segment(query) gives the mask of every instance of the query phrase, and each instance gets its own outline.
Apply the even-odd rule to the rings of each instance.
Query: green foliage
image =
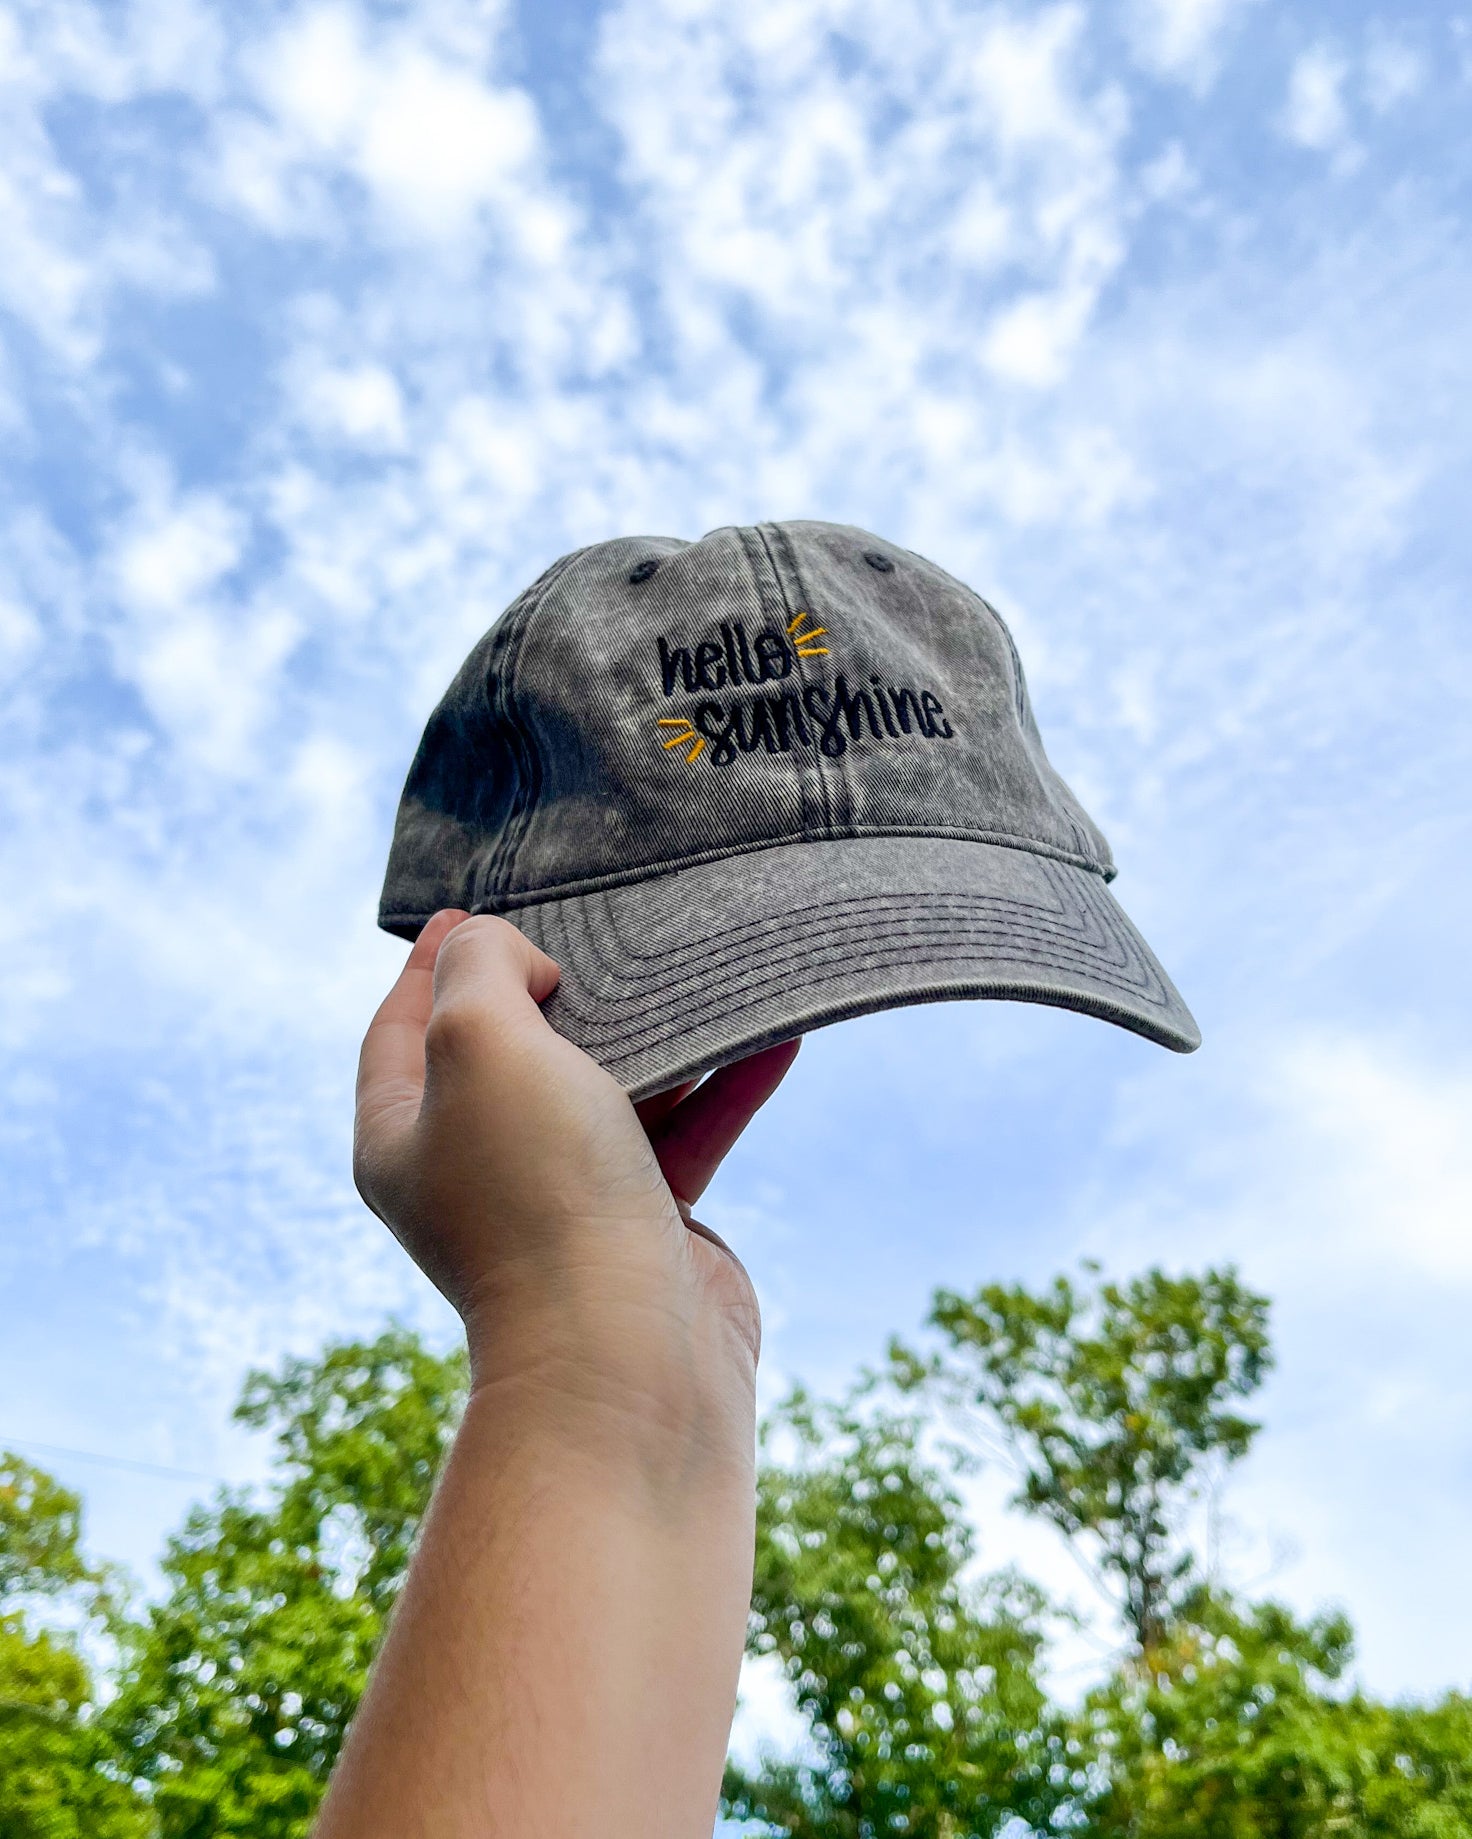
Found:
[[[97,1575],[81,1556],[81,1500],[43,1471],[11,1452],[0,1451],[0,1605],[7,1605],[22,1597],[57,1596],[93,1581]]]
[[[0,1618],[0,1839],[144,1839],[151,1833],[151,1815],[126,1779],[120,1760],[95,1722],[91,1673],[71,1642],[50,1633],[28,1634],[15,1616]]]
[[[958,1575],[973,1555],[973,1542],[954,1491],[917,1450],[923,1419],[856,1410],[863,1385],[842,1405],[818,1405],[799,1387],[763,1426],[750,1651],[779,1655],[822,1762],[817,1767],[768,1761],[755,1777],[728,1765],[723,1808],[733,1818],[757,1818],[801,1839],[863,1839],[893,1833],[962,1839],[994,1834],[1016,1814],[1045,1827],[1068,1789],[1069,1767],[1064,1742],[1036,1682],[1039,1596],[1017,1579],[995,1579],[984,1589],[969,1588]],[[772,1443],[785,1431],[798,1447],[791,1465],[771,1459]]]
[[[140,1839],[151,1830],[148,1811],[127,1780],[127,1770],[97,1722],[93,1679],[73,1633],[33,1628],[23,1606],[45,1604],[84,1629],[112,1608],[105,1588],[109,1573],[88,1563],[81,1549],[81,1501],[44,1472],[10,1452],[0,1452],[0,1839]]]
[[[1131,1665],[1089,1699],[1080,1723],[1103,1784],[1088,1807],[1085,1832],[1097,1839],[1363,1839],[1472,1839],[1472,1702],[1455,1696],[1434,1707],[1385,1707],[1334,1692],[1352,1656],[1352,1631],[1343,1616],[1325,1615],[1304,1623],[1278,1604],[1241,1605],[1200,1588],[1186,1600],[1168,1638],[1153,1651],[1150,1671]]]
[[[1381,1706],[1356,1698],[1348,1710],[1349,1729],[1345,1733],[1361,1763],[1357,1816],[1365,1839],[1472,1839],[1472,1698],[1452,1693],[1437,1704]]]
[[[256,1839],[298,1839],[306,1833],[353,1712],[408,1561],[411,1542],[463,1403],[467,1374],[463,1354],[435,1357],[410,1333],[393,1329],[372,1343],[331,1347],[316,1361],[291,1361],[279,1376],[251,1374],[237,1414],[245,1423],[276,1431],[280,1478],[266,1506],[225,1492],[211,1509],[196,1509],[168,1548],[163,1567],[170,1592],[135,1633],[108,1722],[153,1788],[161,1839],[208,1839],[237,1834]]]
[[[989,1417],[1024,1473],[1020,1504],[1048,1519],[1123,1584],[1131,1651],[1073,1717],[1049,1705],[1037,1681],[1046,1604],[1015,1576],[973,1579],[974,1538],[947,1469],[921,1452],[928,1418],[881,1407],[873,1374],[835,1405],[796,1390],[762,1426],[750,1652],[777,1657],[809,1729],[808,1759],[727,1768],[722,1811],[800,1839],[983,1839],[1010,1827],[1099,1839],[1472,1839],[1472,1700],[1454,1695],[1433,1706],[1377,1704],[1346,1686],[1352,1634],[1342,1615],[1300,1620],[1276,1603],[1244,1604],[1199,1582],[1183,1519],[1207,1466],[1244,1455],[1257,1427],[1237,1410],[1268,1367],[1267,1304],[1226,1271],[1173,1280],[1154,1270],[1129,1283],[938,1294],[931,1318],[951,1347],[926,1363],[894,1342],[889,1370],[902,1386]],[[434,1356],[413,1335],[394,1330],[248,1379],[237,1416],[275,1436],[275,1481],[263,1496],[227,1492],[190,1515],[164,1557],[165,1598],[140,1621],[125,1623],[112,1575],[83,1554],[80,1500],[17,1456],[0,1456],[0,1839],[304,1839],[404,1575],[416,1530],[463,1404],[464,1355]],[[89,1631],[122,1639],[122,1662],[109,1703],[88,1669]],[[962,1471],[964,1452],[936,1445]]]
[[[355,1589],[381,1616],[397,1597],[414,1537],[465,1402],[469,1367],[463,1348],[437,1357],[411,1332],[393,1328],[372,1342],[331,1346],[315,1359],[288,1361],[279,1377],[256,1371],[247,1378],[235,1417],[254,1428],[275,1427],[281,1477],[280,1522],[287,1539],[319,1536],[321,1528],[335,1521],[339,1532],[349,1531],[363,1551]]]
[[[1047,1519],[1087,1550],[1123,1591],[1125,1615],[1140,1651],[1148,1653],[1163,1639],[1173,1607],[1191,1586],[1193,1558],[1177,1541],[1183,1512],[1209,1462],[1231,1463],[1244,1456],[1259,1426],[1232,1407],[1257,1389],[1271,1361],[1267,1330],[1268,1300],[1244,1287],[1231,1269],[1174,1279],[1154,1268],[1126,1285],[1104,1282],[1083,1292],[1062,1275],[1043,1293],[988,1284],[968,1300],[951,1291],[938,1291],[929,1319],[950,1341],[950,1351],[923,1360],[896,1341],[890,1344],[891,1371],[902,1388],[930,1387],[953,1404],[978,1406],[1000,1427],[1024,1472],[1016,1504]]]

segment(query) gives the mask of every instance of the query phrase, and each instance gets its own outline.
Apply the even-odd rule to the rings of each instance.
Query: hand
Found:
[[[472,1392],[317,1827],[317,1839],[474,1839],[486,1833],[597,1833],[609,1839],[693,1839],[712,1830],[735,1701],[751,1591],[755,1530],[755,1371],[761,1333],[756,1298],[740,1261],[689,1213],[727,1151],[794,1058],[794,1041],[635,1108],[609,1075],[550,1027],[537,1006],[557,983],[557,966],[505,920],[444,912],[431,919],[367,1033],[360,1064],[354,1164],[359,1190],[463,1316],[472,1356]]]
[[[558,966],[506,920],[448,910],[431,919],[367,1032],[360,1063],[353,1163],[359,1192],[463,1317],[477,1386],[534,1371],[587,1402],[685,1416],[734,1372],[751,1389],[760,1348],[760,1310],[748,1274],[721,1238],[691,1217],[692,1208],[751,1117],[777,1086],[798,1051],[790,1041],[635,1106],[604,1069],[548,1025],[538,1006],[557,985]]]

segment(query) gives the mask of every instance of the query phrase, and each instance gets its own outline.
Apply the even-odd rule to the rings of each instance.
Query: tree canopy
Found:
[[[151,1829],[147,1811],[128,1783],[128,1763],[98,1722],[97,1686],[83,1650],[83,1637],[106,1626],[115,1612],[108,1572],[86,1560],[82,1547],[82,1505],[79,1497],[13,1452],[0,1452],[0,1839],[144,1839]],[[60,1626],[37,1625],[43,1609],[60,1617]]]
[[[1191,1507],[1211,1467],[1241,1460],[1258,1429],[1242,1411],[1269,1366],[1268,1305],[1229,1270],[1176,1278],[1154,1270],[1132,1279],[938,1293],[929,1319],[945,1346],[927,1357],[891,1342],[887,1364],[829,1403],[796,1386],[760,1427],[756,1564],[747,1649],[780,1669],[808,1735],[804,1752],[726,1768],[723,1809],[792,1839],[1019,1839],[1027,1832],[1093,1839],[1472,1839],[1472,1699],[1454,1693],[1433,1704],[1380,1704],[1352,1684],[1353,1634],[1345,1615],[1240,1599],[1210,1577],[1190,1541]],[[408,1564],[415,1533],[464,1403],[466,1362],[395,1328],[247,1378],[237,1416],[273,1439],[273,1478],[263,1490],[223,1490],[167,1543],[158,1600],[135,1612],[116,1575],[84,1552],[80,1498],[19,1456],[0,1455],[0,1839],[305,1839]],[[1020,1575],[986,1573],[958,1484],[980,1459],[939,1434],[959,1411],[1005,1445],[1020,1481],[1018,1505],[1052,1524],[1118,1588],[1119,1660],[1078,1704],[1061,1704],[1046,1691],[1049,1603]]]
[[[299,1839],[309,1828],[406,1569],[412,1539],[463,1404],[467,1375],[463,1354],[437,1356],[411,1334],[394,1328],[371,1342],[331,1346],[316,1361],[290,1360],[279,1374],[251,1373],[236,1414],[241,1421],[274,1433],[278,1477],[263,1504],[227,1490],[212,1507],[196,1509],[169,1544],[161,1565],[168,1593],[132,1631],[108,1725],[149,1788],[160,1839]]]
[[[1175,1278],[1154,1269],[1124,1284],[1106,1281],[1085,1289],[1061,1275],[1045,1291],[986,1284],[969,1299],[947,1289],[936,1294],[929,1319],[950,1345],[927,1360],[895,1340],[890,1347],[891,1370],[903,1390],[926,1386],[951,1404],[974,1404],[1001,1432],[1024,1476],[1015,1504],[1050,1521],[1122,1589],[1125,1618],[1142,1653],[1162,1641],[1174,1610],[1193,1582],[1195,1555],[1180,1542],[1184,1511],[1212,1459],[1228,1465],[1245,1456],[1259,1427],[1235,1408],[1259,1387],[1271,1361],[1267,1299],[1247,1289],[1231,1269]]]
[[[935,1835],[937,1839],[985,1839],[1017,1817],[1045,1827],[1069,1790],[1066,1738],[1036,1679],[1041,1595],[1017,1577],[1003,1576],[969,1586],[960,1575],[974,1554],[974,1537],[948,1480],[920,1455],[921,1416],[862,1410],[863,1385],[841,1404],[820,1404],[798,1387],[762,1427],[757,1546],[750,1651],[778,1656],[821,1758],[819,1766],[770,1761],[755,1777],[728,1767],[725,1805],[735,1817],[755,1816],[800,1839],[867,1839],[885,1833]],[[770,1454],[782,1434],[797,1448],[786,1462]]]

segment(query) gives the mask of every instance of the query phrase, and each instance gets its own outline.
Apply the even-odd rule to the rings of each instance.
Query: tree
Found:
[[[1130,1652],[1074,1714],[1049,1705],[1038,1680],[1045,1601],[1017,1577],[973,1578],[975,1543],[952,1480],[976,1461],[938,1439],[925,1455],[932,1417],[884,1405],[873,1373],[836,1404],[818,1403],[799,1387],[762,1425],[750,1652],[777,1658],[809,1727],[812,1756],[726,1769],[722,1811],[803,1839],[984,1839],[1013,1823],[1087,1839],[1472,1839],[1472,1699],[1385,1706],[1350,1688],[1351,1628],[1337,1613],[1302,1619],[1276,1603],[1245,1603],[1203,1583],[1185,1537],[1184,1513],[1208,1463],[1239,1458],[1257,1427],[1235,1410],[1267,1368],[1266,1305],[1227,1272],[1172,1280],[1158,1273],[1080,1294],[1063,1280],[1039,1296],[992,1286],[968,1303],[942,1292],[933,1315],[954,1352],[926,1363],[891,1343],[891,1372],[925,1398],[986,1411],[1018,1451],[1024,1506],[1047,1517],[1126,1584]],[[433,1355],[413,1335],[394,1329],[248,1378],[237,1416],[275,1436],[276,1474],[263,1492],[226,1491],[192,1514],[165,1554],[165,1599],[129,1624],[114,1577],[83,1553],[79,1499],[18,1457],[0,1457],[0,1839],[304,1839],[404,1575],[415,1533],[464,1401],[464,1354]],[[113,1699],[87,1662],[108,1632],[124,1645]]]
[[[81,1501],[45,1472],[10,1452],[0,1452],[0,1839],[143,1839],[151,1824],[148,1808],[130,1785],[128,1769],[97,1720],[97,1691],[79,1644],[79,1633],[112,1617],[111,1573],[86,1561],[81,1548]],[[49,1629],[35,1625],[40,1606],[51,1609],[74,1626]]]
[[[193,1511],[162,1562],[169,1594],[135,1631],[108,1723],[151,1784],[161,1839],[211,1839],[237,1833],[255,1839],[299,1839],[308,1831],[405,1571],[414,1535],[463,1405],[467,1376],[463,1352],[436,1357],[411,1333],[393,1328],[372,1342],[333,1345],[318,1359],[289,1361],[280,1375],[251,1374],[236,1414],[246,1424],[275,1430],[280,1475],[263,1505],[224,1490],[212,1508]]]
[[[0,1452],[0,1603],[12,1604],[21,1597],[57,1597],[97,1583],[98,1571],[86,1562],[81,1551],[82,1510],[80,1497],[62,1487],[53,1477],[11,1452]]]
[[[1383,1706],[1336,1690],[1352,1658],[1352,1630],[1343,1615],[1329,1614],[1302,1621],[1278,1603],[1244,1605],[1200,1587],[1183,1600],[1169,1638],[1155,1648],[1149,1673],[1129,1666],[1088,1698],[1079,1727],[1096,1760],[1098,1788],[1088,1804],[1084,1831],[1097,1839],[1316,1839],[1472,1839],[1472,1701],[1453,1695],[1438,1706]]]
[[[970,1300],[946,1289],[937,1293],[928,1320],[950,1341],[949,1349],[926,1359],[891,1341],[891,1371],[903,1390],[927,1387],[954,1407],[982,1410],[999,1427],[1024,1472],[1015,1504],[1050,1521],[1085,1552],[1122,1593],[1122,1610],[1139,1653],[1148,1656],[1165,1638],[1172,1613],[1193,1584],[1195,1564],[1179,1538],[1185,1509],[1212,1461],[1230,1465],[1245,1455],[1259,1426],[1233,1407],[1256,1390],[1272,1361],[1267,1332],[1268,1300],[1243,1286],[1232,1269],[1176,1278],[1154,1269],[1124,1285],[1105,1281],[1082,1291],[1063,1275],[1041,1294],[1019,1287],[983,1286]]]
[[[1073,1763],[1035,1677],[1041,1603],[1037,1592],[1014,1577],[969,1587],[959,1575],[973,1555],[973,1538],[949,1483],[918,1452],[922,1418],[859,1409],[868,1381],[843,1404],[820,1405],[799,1386],[761,1428],[756,1566],[748,1651],[779,1656],[821,1760],[817,1765],[767,1760],[754,1776],[728,1764],[722,1809],[732,1818],[759,1819],[799,1839],[869,1839],[896,1833],[939,1839],[982,1839],[1018,1816],[1043,1829],[1070,1791]],[[797,1447],[790,1464],[772,1458],[773,1444],[785,1431]]]
[[[1175,1279],[1155,1269],[1124,1285],[1105,1282],[1082,1292],[1064,1277],[1040,1294],[992,1284],[970,1298],[938,1292],[929,1320],[949,1339],[949,1351],[926,1360],[892,1341],[890,1368],[903,1390],[924,1389],[971,1420],[978,1406],[999,1430],[1023,1473],[1017,1504],[1055,1524],[1120,1590],[1132,1650],[1072,1723],[1075,1751],[1088,1757],[1086,1783],[1071,1811],[1075,1831],[1099,1839],[1472,1839],[1472,1701],[1453,1695],[1435,1706],[1382,1706],[1344,1687],[1353,1649],[1351,1625],[1337,1612],[1302,1620],[1277,1603],[1245,1604],[1206,1584],[1184,1534],[1187,1511],[1211,1465],[1240,1461],[1259,1427],[1235,1408],[1257,1388],[1270,1364],[1267,1300],[1245,1288],[1231,1269]]]

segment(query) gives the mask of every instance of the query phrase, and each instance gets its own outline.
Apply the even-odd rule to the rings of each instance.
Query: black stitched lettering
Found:
[[[764,628],[755,638],[754,645],[762,681],[784,678],[793,669],[793,659],[784,638],[770,628]]]
[[[890,738],[898,738],[898,730],[895,726],[891,716],[887,696],[878,675],[872,675],[871,679],[875,692],[875,698],[884,721],[885,729]]]
[[[803,700],[805,709],[820,729],[818,744],[822,752],[829,757],[839,758],[847,749],[847,742],[840,729],[841,711],[828,709],[829,693],[821,685],[809,685],[804,689]]]
[[[753,752],[760,745],[764,745],[769,753],[778,751],[773,737],[767,700],[762,697],[753,698],[749,706],[749,731],[743,733],[739,725],[739,711],[733,710],[732,723],[737,733],[739,745],[742,751]]]
[[[774,729],[778,739],[778,751],[787,752],[791,750],[793,729],[803,744],[811,744],[811,737],[798,696],[789,691],[776,694],[769,699],[772,710]]]
[[[697,707],[694,719],[695,725],[711,744],[711,758],[713,763],[724,765],[734,758],[735,744],[732,738],[732,723],[726,722],[724,706],[714,702],[704,702]]]
[[[929,720],[925,732],[933,738],[937,733],[936,718],[940,718],[939,723],[939,733],[944,738],[951,738],[954,732],[953,728],[945,718],[942,706],[931,691],[927,690],[921,693],[921,703]]]
[[[857,741],[860,737],[860,717],[861,711],[867,714],[871,732],[874,738],[880,738],[882,731],[868,691],[859,690],[850,695],[846,678],[841,672],[836,678],[833,696],[835,711],[841,713],[847,721],[851,738]]]
[[[695,680],[699,687],[709,690],[718,689],[726,685],[727,673],[721,646],[714,641],[705,641],[697,647],[694,656],[694,668]]]
[[[906,704],[914,711],[915,722],[922,734],[928,732],[920,706],[915,694],[910,688],[890,686],[896,717],[904,734],[909,734],[911,730],[910,716]]]
[[[752,662],[744,627],[738,622],[733,626],[745,682],[754,685],[761,681]]]
[[[728,766],[738,752],[790,753],[796,745],[816,746],[823,755],[837,760],[854,742],[895,740],[913,733],[927,739],[954,738],[954,729],[934,691],[885,683],[878,673],[870,673],[871,690],[852,686],[840,671],[830,687],[814,682],[792,690],[753,694],[727,702],[707,701],[696,706],[691,729],[707,742],[709,762]],[[672,698],[681,686],[686,692],[760,685],[787,677],[795,668],[794,649],[783,634],[769,625],[750,638],[740,621],[720,624],[720,639],[705,639],[692,648],[673,645],[665,635],[657,638],[664,695]]]
[[[692,669],[690,653],[683,647],[671,649],[662,634],[658,639],[664,694],[668,697],[673,695],[677,677],[682,678],[685,690],[690,694],[698,687]]]

